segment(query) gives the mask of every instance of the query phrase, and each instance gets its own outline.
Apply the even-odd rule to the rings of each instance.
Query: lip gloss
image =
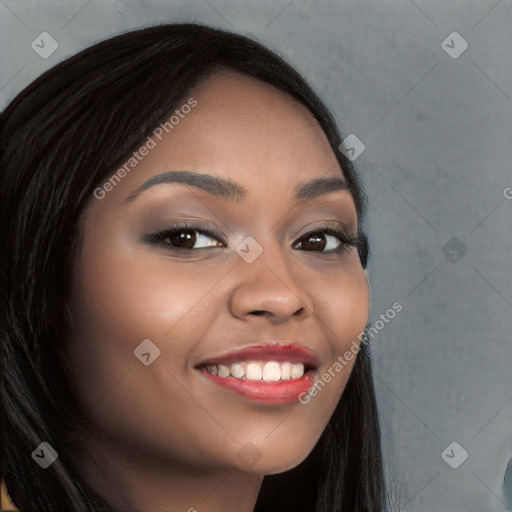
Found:
[[[309,369],[301,378],[278,382],[244,379],[231,377],[221,377],[214,375],[204,369],[200,369],[201,373],[214,384],[234,392],[251,400],[266,404],[287,404],[297,402],[300,395],[306,392],[312,385],[314,381],[314,371]]]

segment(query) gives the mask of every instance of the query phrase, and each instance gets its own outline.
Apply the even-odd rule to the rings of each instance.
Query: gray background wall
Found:
[[[512,479],[512,374],[511,370],[512,284],[512,170],[512,4],[510,0],[396,0],[328,1],[282,0],[245,2],[229,0],[155,1],[45,0],[0,0],[1,54],[0,102],[2,108],[22,89],[46,69],[91,44],[115,34],[163,22],[196,21],[250,35],[278,51],[303,73],[334,113],[344,134],[355,134],[366,146],[356,160],[369,196],[368,228],[373,249],[369,272],[372,289],[372,317],[375,322],[397,300],[404,309],[383,327],[372,341],[390,500],[395,511],[510,511]],[[51,41],[37,36],[47,31],[59,45],[50,56]],[[30,45],[37,44],[43,59]]]

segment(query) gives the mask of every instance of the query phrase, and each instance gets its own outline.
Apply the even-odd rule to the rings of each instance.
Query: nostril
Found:
[[[251,312],[251,314],[256,314],[254,315],[260,316],[266,313],[264,312],[266,311],[261,310],[258,310]]]

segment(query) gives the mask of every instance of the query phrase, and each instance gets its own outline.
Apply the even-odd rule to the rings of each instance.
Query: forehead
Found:
[[[196,145],[202,146],[199,151],[211,151],[220,157],[229,151],[229,159],[243,159],[262,160],[269,169],[273,164],[285,171],[287,162],[293,165],[296,173],[303,167],[307,168],[309,163],[326,168],[337,166],[337,161],[324,133],[319,124],[308,109],[292,97],[271,85],[256,79],[233,71],[223,70],[212,76],[193,93],[199,104],[183,127],[185,129],[179,134],[185,136],[189,135],[186,130],[193,122],[196,130]]]
[[[334,177],[343,178],[340,166],[321,127],[308,109],[290,96],[270,85],[248,76],[228,70],[221,70],[191,90],[176,108],[172,128],[162,132],[159,138],[152,137],[156,144],[117,187],[111,197],[124,198],[128,197],[148,180],[165,172],[182,171],[191,171],[213,175],[238,183],[253,197],[268,197],[272,202],[280,193],[290,197],[297,184],[317,178]],[[190,103],[192,98],[196,106],[181,110],[180,106]]]

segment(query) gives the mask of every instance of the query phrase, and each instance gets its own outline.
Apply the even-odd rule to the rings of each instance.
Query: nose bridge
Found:
[[[278,317],[283,320],[290,316],[300,314],[306,316],[313,312],[313,300],[307,289],[301,284],[300,276],[291,269],[292,262],[279,243],[272,235],[260,238],[261,243],[250,237],[243,241],[237,248],[237,252],[240,258],[236,266],[237,280],[231,299],[232,312],[238,317],[257,312],[257,314],[267,313],[271,316]]]

